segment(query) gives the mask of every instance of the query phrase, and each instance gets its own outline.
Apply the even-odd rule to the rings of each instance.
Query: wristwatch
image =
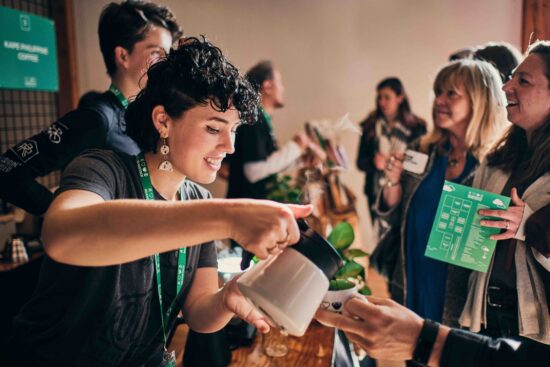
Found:
[[[426,319],[425,318],[424,323],[417,341],[416,345],[411,362],[417,366],[427,367],[432,350],[438,334],[439,328],[439,323]]]

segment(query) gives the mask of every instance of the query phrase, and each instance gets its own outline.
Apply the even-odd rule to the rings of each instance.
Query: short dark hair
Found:
[[[245,75],[247,79],[257,91],[260,91],[264,81],[273,79],[274,67],[271,61],[267,60],[263,60],[258,63],[251,68]]]
[[[176,49],[172,49],[167,57],[152,65],[147,72],[147,84],[139,93],[136,98],[128,107],[126,114],[127,135],[134,139],[143,152],[156,152],[159,134],[152,121],[152,111],[157,105],[162,105],[171,118],[177,119],[186,111],[196,106],[210,104],[215,110],[224,111],[234,106],[238,111],[242,123],[253,123],[257,118],[257,112],[259,104],[259,96],[248,81],[240,75],[238,69],[227,60],[219,49],[203,38],[187,38],[183,44]]]
[[[183,33],[173,13],[165,6],[143,1],[133,0],[128,0],[121,3],[111,3],[104,8],[100,16],[98,30],[100,46],[107,72],[112,77],[117,70],[115,61],[114,50],[118,45],[131,52],[136,43],[143,40],[153,25],[164,28],[170,32],[173,40],[179,39]]]
[[[462,59],[467,59],[472,57],[474,53],[475,49],[471,47],[467,47],[462,49],[461,49],[454,52],[450,55],[449,56],[448,61],[454,61]]]
[[[508,43],[504,42],[491,42],[477,48],[473,55],[474,59],[478,59],[486,61],[492,64],[499,72],[503,83],[509,80],[513,71],[518,65],[521,59],[521,53],[515,47]]]

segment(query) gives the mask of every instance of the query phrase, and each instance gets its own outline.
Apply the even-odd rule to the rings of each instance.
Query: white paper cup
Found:
[[[355,287],[343,290],[329,290],[326,294],[319,308],[332,312],[341,313],[344,307],[345,302],[351,298],[356,297],[361,297],[356,286]]]

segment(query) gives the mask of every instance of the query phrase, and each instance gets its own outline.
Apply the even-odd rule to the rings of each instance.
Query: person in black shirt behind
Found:
[[[215,46],[204,40],[190,38],[149,69],[147,85],[129,106],[126,114],[127,132],[138,144],[143,153],[136,156],[104,150],[89,150],[69,164],[64,171],[59,190],[45,217],[43,238],[47,255],[43,266],[37,291],[15,320],[10,363],[59,366],[70,365],[160,365],[159,356],[172,358],[165,349],[167,337],[180,310],[191,329],[207,333],[221,329],[235,314],[265,333],[270,328],[263,316],[248,303],[239,291],[234,279],[219,291],[214,240],[232,237],[261,259],[277,254],[288,245],[299,241],[299,231],[294,218],[308,216],[312,206],[286,205],[269,201],[209,199],[209,193],[191,180],[201,183],[212,183],[225,155],[233,152],[234,135],[238,125],[255,120],[259,96]]]
[[[246,77],[261,95],[261,106],[259,106],[257,119],[254,123],[241,128],[235,142],[235,153],[228,157],[222,169],[228,177],[227,198],[244,198],[265,199],[269,193],[268,184],[274,181],[277,174],[287,169],[297,162],[308,147],[316,149],[304,132],[297,133],[292,140],[279,147],[276,140],[271,117],[275,110],[284,107],[284,88],[281,74],[270,61],[261,61],[247,72]],[[252,254],[244,251],[241,265],[243,269],[247,268],[252,258]],[[233,241],[232,246],[241,245]]]
[[[0,156],[0,198],[22,208],[35,215],[41,215],[45,213],[53,198],[52,191],[36,182],[35,178],[63,168],[86,148],[106,148],[131,154],[137,154],[139,149],[135,142],[125,134],[124,111],[130,97],[135,96],[139,91],[140,82],[145,84],[145,79],[140,81],[148,65],[167,52],[175,39],[181,37],[182,31],[170,9],[163,6],[142,1],[127,1],[120,3],[112,3],[105,7],[100,17],[98,31],[100,45],[107,71],[112,83],[108,91],[62,117],[40,133],[17,144]]]
[[[297,133],[292,140],[279,147],[276,140],[272,120],[272,116],[275,110],[284,107],[284,88],[281,74],[270,61],[261,61],[248,71],[246,77],[261,95],[261,105],[259,109],[258,118],[255,123],[241,128],[235,142],[235,153],[228,158],[229,170],[227,198],[248,198],[265,199],[268,192],[267,184],[272,181],[274,176],[297,162],[305,150],[311,143],[304,132]]]

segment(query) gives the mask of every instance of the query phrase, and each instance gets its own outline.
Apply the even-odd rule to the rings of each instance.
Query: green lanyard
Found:
[[[165,313],[163,313],[162,288],[160,261],[160,258],[158,253],[154,255],[154,263],[156,274],[158,296],[159,300],[165,347],[167,342],[167,334],[166,332],[168,321],[177,297],[182,287],[184,280],[184,273],[186,262],[186,248],[180,248],[178,254],[178,261],[176,285],[176,297]],[[154,200],[154,192],[146,162],[142,153],[140,153],[136,158],[139,173],[143,191],[146,200]],[[183,188],[179,190],[183,194]]]
[[[269,127],[270,131],[274,130],[273,129],[272,121],[272,117],[261,107],[259,108],[266,122]]]
[[[125,110],[128,106],[129,102],[128,100],[118,88],[113,84],[111,84],[109,88],[109,91],[115,95]]]

